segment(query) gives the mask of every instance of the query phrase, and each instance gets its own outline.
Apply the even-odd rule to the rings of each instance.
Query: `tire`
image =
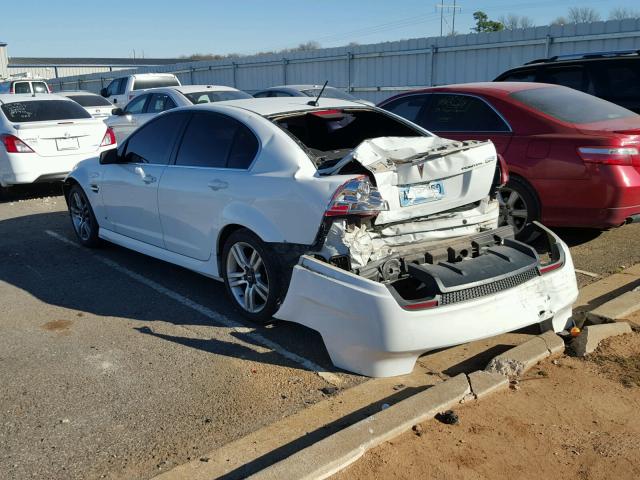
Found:
[[[101,241],[98,235],[99,226],[90,203],[85,193],[78,183],[71,187],[68,197],[68,205],[71,222],[78,241],[85,247],[94,248],[100,246]]]
[[[235,308],[254,323],[264,324],[270,322],[280,303],[284,294],[280,261],[271,248],[267,245],[256,235],[245,229],[241,229],[232,233],[225,242],[220,263],[225,286],[228,295]]]
[[[541,210],[539,202],[536,195],[530,186],[524,181],[516,177],[512,177],[509,181],[506,186],[502,188],[498,194],[498,199],[500,207],[499,225],[512,225],[517,239],[523,241],[528,241],[533,240],[531,229],[526,227],[532,222],[540,219]]]

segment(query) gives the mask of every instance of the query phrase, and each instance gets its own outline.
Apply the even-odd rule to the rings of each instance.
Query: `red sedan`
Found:
[[[499,197],[502,221],[512,224],[518,233],[529,221],[540,220],[547,225],[609,228],[640,220],[640,116],[617,105],[576,90],[556,85],[520,82],[498,82],[452,85],[425,89],[402,94],[383,101],[379,106],[408,119],[443,137],[455,139],[491,139],[508,164],[511,179]]]

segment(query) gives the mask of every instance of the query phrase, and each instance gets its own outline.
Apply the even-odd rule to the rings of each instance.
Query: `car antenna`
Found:
[[[320,99],[328,83],[328,80],[326,80],[316,99],[308,102],[307,105],[314,106],[318,106],[319,99]]]

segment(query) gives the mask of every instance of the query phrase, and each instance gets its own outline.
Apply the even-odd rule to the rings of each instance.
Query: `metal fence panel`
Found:
[[[287,84],[321,84],[327,79],[331,85],[351,91],[358,97],[377,102],[391,95],[414,88],[434,85],[491,80],[505,70],[535,59],[564,54],[640,49],[640,18],[573,25],[537,27],[502,32],[423,38],[384,43],[255,56],[217,61],[189,62],[177,64],[98,73],[54,79],[50,81],[55,90],[80,83],[86,89],[97,91],[112,78],[128,73],[162,72],[175,72],[184,84],[198,83],[227,85],[252,92],[274,85]]]

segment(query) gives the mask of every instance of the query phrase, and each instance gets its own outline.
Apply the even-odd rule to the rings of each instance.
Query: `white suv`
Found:
[[[117,106],[123,107],[141,91],[146,89],[162,87],[180,86],[181,84],[177,77],[172,74],[148,73],[146,74],[135,74],[114,79],[107,87],[101,89],[100,94],[107,99],[113,104]]]
[[[51,90],[47,83],[44,79],[33,79],[30,78],[26,79],[17,79],[1,82],[0,83],[0,94],[6,93],[13,94],[23,94],[46,93],[51,93]]]

